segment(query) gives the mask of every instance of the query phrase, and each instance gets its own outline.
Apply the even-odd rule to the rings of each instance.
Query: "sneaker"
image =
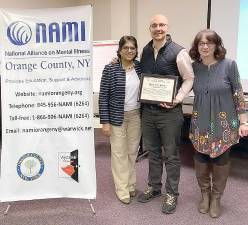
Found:
[[[175,212],[177,204],[177,196],[175,196],[171,194],[169,194],[167,193],[164,200],[162,207],[162,212],[166,214],[171,214]]]
[[[150,186],[147,186],[144,192],[140,194],[137,198],[137,201],[143,203],[145,203],[150,201],[154,198],[161,196],[161,192],[160,190],[158,191],[152,190],[154,189]]]
[[[131,198],[132,197],[136,197],[137,193],[135,190],[134,191],[130,191],[129,193]]]
[[[122,203],[127,204],[131,203],[130,202],[130,198],[125,198],[123,199],[119,199]]]

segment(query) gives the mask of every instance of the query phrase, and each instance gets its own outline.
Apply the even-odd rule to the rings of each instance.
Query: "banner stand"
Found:
[[[88,201],[88,202],[90,206],[91,210],[94,216],[96,213],[96,212],[94,208],[93,204],[89,198]],[[7,216],[8,215],[8,211],[10,210],[11,205],[9,202],[6,209],[4,212],[4,216]]]
[[[0,55],[2,130],[1,169],[0,184],[0,202],[5,202],[6,211],[1,213],[7,215],[11,207],[18,201],[60,198],[85,199],[94,215],[95,212],[91,199],[96,199],[96,178],[94,138],[92,64],[92,5],[87,5],[52,9],[0,9]]]
[[[4,215],[7,215],[9,210],[11,206],[11,204],[9,202],[8,205],[5,211],[4,210]]]
[[[93,215],[97,214],[96,213],[93,205],[90,199],[88,199],[88,202],[91,208]]]

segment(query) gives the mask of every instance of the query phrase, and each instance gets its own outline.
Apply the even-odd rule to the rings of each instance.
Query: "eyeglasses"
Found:
[[[136,48],[132,46],[126,46],[122,47],[122,50],[127,51],[130,51],[128,50],[132,51],[136,51]]]
[[[201,47],[205,47],[206,44],[207,46],[207,47],[211,48],[212,47],[216,44],[212,42],[199,42],[198,46]]]
[[[158,24],[154,23],[149,26],[154,29],[155,28],[160,27],[158,28],[163,28],[168,25],[164,23],[160,23]]]

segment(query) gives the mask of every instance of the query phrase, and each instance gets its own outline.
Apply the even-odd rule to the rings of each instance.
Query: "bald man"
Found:
[[[172,41],[171,37],[168,33],[168,29],[169,25],[168,20],[164,15],[154,15],[151,19],[149,28],[152,40],[144,47],[141,58],[141,62],[142,74],[172,75],[178,77],[177,92],[173,104],[167,104],[164,102],[157,104],[143,104],[142,111],[142,128],[144,143],[149,152],[148,156],[149,164],[148,185],[143,193],[138,196],[138,201],[144,203],[148,202],[161,195],[163,166],[163,162],[162,151],[165,150],[165,166],[167,176],[165,186],[165,198],[162,205],[162,212],[168,214],[175,212],[177,203],[177,199],[179,194],[178,189],[180,174],[180,162],[179,149],[181,134],[181,130],[183,123],[182,101],[192,88],[194,77],[193,70],[191,64],[191,60],[187,52],[184,48]]]

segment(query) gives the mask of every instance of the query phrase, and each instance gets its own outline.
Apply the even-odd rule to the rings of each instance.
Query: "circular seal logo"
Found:
[[[26,153],[28,154],[24,154],[19,160],[17,164],[17,172],[20,178],[26,181],[32,181],[39,178],[43,172],[44,170],[44,162],[43,160],[38,154],[34,153]]]
[[[7,29],[7,36],[10,42],[15,45],[23,45],[27,44],[30,40],[32,36],[32,32],[30,26],[24,22],[20,21],[16,21],[16,22],[11,23]]]

